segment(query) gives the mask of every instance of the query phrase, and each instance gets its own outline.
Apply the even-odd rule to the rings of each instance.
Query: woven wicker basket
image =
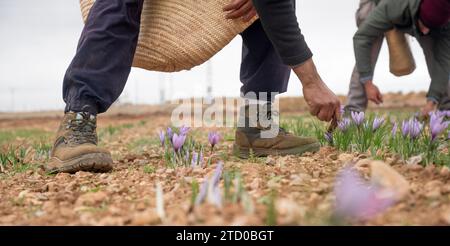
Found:
[[[172,72],[190,69],[207,61],[224,47],[236,36],[243,31],[256,20],[245,23],[240,20],[225,20],[225,13],[221,10],[231,0],[144,0],[144,7],[141,18],[141,27],[138,44],[133,64],[133,66],[154,71]],[[95,0],[80,0],[80,4],[83,18],[86,22],[87,15]]]

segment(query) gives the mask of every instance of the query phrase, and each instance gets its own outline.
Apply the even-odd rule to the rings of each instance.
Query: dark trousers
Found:
[[[66,104],[66,111],[72,111],[76,112],[85,111],[95,114],[105,112],[122,93],[130,72],[139,34],[140,18],[144,0],[96,0],[89,14],[78,44],[76,55],[66,71],[63,84],[63,97]],[[241,89],[241,94],[267,92],[269,96],[271,92],[282,93],[286,91],[290,74],[290,68],[284,64],[263,29],[261,23],[258,21],[242,33],[243,45],[240,78],[243,85]]]

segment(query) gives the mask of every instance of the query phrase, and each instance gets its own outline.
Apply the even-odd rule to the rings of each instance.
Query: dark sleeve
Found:
[[[295,11],[295,0],[252,0],[256,9],[263,27],[268,37],[271,41],[281,58],[284,64],[290,66],[296,66],[301,64],[312,57],[312,53],[307,45],[299,27]]]
[[[438,37],[434,37],[434,46],[432,52],[433,54],[431,59],[431,63],[428,67],[431,77],[431,82],[427,96],[428,99],[432,99],[439,102],[447,95],[448,91],[449,84],[450,78],[450,28],[449,30],[450,25],[448,23],[446,30],[441,30]]]

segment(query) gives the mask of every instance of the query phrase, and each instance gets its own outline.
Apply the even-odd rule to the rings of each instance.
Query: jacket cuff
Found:
[[[428,96],[427,99],[427,101],[431,101],[437,105],[438,103],[439,105],[439,100],[436,98],[432,96]]]
[[[373,80],[373,75],[369,75],[361,76],[360,74],[360,78],[359,80],[361,84],[365,84],[369,81]]]
[[[282,60],[284,64],[293,68],[294,68],[301,65],[302,64],[313,57],[313,55],[310,49],[308,47],[307,49],[303,51],[304,52],[300,54],[295,56],[289,57],[282,57]]]

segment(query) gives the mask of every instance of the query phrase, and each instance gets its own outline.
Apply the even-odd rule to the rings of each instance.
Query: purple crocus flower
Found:
[[[171,127],[168,127],[167,130],[167,136],[170,141],[172,141],[173,135],[173,131]]]
[[[448,132],[447,140],[450,140],[450,129]]]
[[[422,133],[423,126],[416,118],[412,118],[409,122],[409,135],[411,139],[417,139],[420,135],[421,131]]]
[[[363,112],[359,112],[353,111],[352,113],[351,111],[351,116],[355,124],[358,126],[362,125],[364,121],[365,117],[365,113]]]
[[[392,137],[395,137],[397,132],[398,127],[398,123],[396,122],[395,122],[392,128],[391,133]]]
[[[351,122],[349,118],[343,118],[342,120],[338,122],[338,127],[342,132],[346,132],[347,131],[349,127]]]
[[[184,144],[185,140],[186,140],[186,136],[184,135],[179,135],[176,133],[174,133],[172,139],[172,144],[175,151],[178,152]]]
[[[214,148],[219,142],[221,138],[220,134],[216,132],[211,132],[208,134],[208,138],[209,142],[210,143],[212,148]]]
[[[450,122],[445,122],[443,121],[443,117],[436,113],[432,114],[431,115],[430,120],[430,124],[431,140],[434,141],[448,126]]]
[[[332,133],[328,132],[327,131],[324,135],[325,140],[331,145],[333,145],[333,137]]]
[[[190,128],[183,125],[183,126],[180,127],[179,131],[180,135],[187,135],[190,130]]]
[[[373,131],[375,131],[379,129],[384,123],[385,122],[385,118],[381,117],[375,117],[374,121],[373,122],[372,127]]]
[[[161,144],[162,147],[164,147],[165,141],[165,132],[161,130],[159,133],[159,137]]]
[[[366,220],[380,213],[393,204],[394,200],[387,198],[383,199],[378,196],[379,190],[371,185],[363,179],[357,171],[349,167],[345,167],[340,173],[337,178],[337,182],[334,190],[336,198],[335,214],[341,218],[349,218]]]
[[[404,120],[402,123],[402,133],[403,137],[407,137],[409,134],[409,130],[410,126],[408,121]]]
[[[217,186],[218,185],[222,175],[223,167],[223,162],[219,162],[217,165],[212,178],[211,181],[213,185],[213,186]]]
[[[209,180],[207,179],[205,179],[201,186],[198,194],[196,198],[195,204],[197,205],[203,202],[205,199],[208,193],[209,185]]]

